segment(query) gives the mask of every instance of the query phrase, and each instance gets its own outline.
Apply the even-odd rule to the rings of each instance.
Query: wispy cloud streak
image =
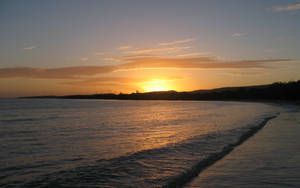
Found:
[[[158,44],[161,45],[165,46],[170,45],[180,44],[187,43],[193,41],[197,40],[195,39],[197,38],[186,38],[188,39],[178,40],[169,42],[165,42]]]
[[[22,49],[27,50],[32,50],[37,47],[35,46],[37,45],[32,45],[28,46]]]
[[[127,52],[127,53],[134,54],[141,54],[157,52],[175,52],[183,50],[189,49],[192,47],[186,46],[175,46],[173,47],[154,48],[151,48],[139,49],[128,51]]]
[[[90,59],[87,57],[84,57],[80,58],[80,61],[88,61]]]
[[[88,78],[80,80],[74,80],[67,82],[62,82],[63,84],[74,85],[82,86],[83,85],[94,85],[111,84],[123,84],[138,83],[145,82],[145,80],[150,80],[151,78],[152,77],[146,78],[148,77],[138,78],[120,77],[98,77],[96,78]],[[180,77],[159,77],[159,79],[170,81],[181,80],[184,78]]]
[[[117,49],[122,50],[127,50],[133,47],[129,46],[121,46]]]
[[[235,38],[238,38],[246,35],[246,33],[233,33],[231,36]]]
[[[32,68],[28,67],[10,68],[0,68],[0,78],[11,78],[20,77],[27,78],[50,79],[80,79],[84,77],[92,76],[119,71],[135,70],[146,69],[247,69],[253,69],[257,68],[261,69],[272,68],[272,66],[267,66],[267,64],[278,63],[290,62],[294,62],[294,60],[288,59],[276,59],[254,60],[228,61],[221,61],[215,58],[209,57],[185,58],[170,58],[148,57],[140,58],[130,58],[124,59],[122,64],[110,66],[75,66],[71,67],[51,68]]]
[[[234,76],[252,76],[266,74],[265,72],[230,72],[226,73]]]
[[[195,56],[199,56],[211,54],[213,52],[207,52],[203,51],[205,52],[196,52],[190,53],[180,54],[176,56],[181,57]]]
[[[271,8],[269,8],[269,10],[276,11],[276,12],[289,11],[293,11],[300,10],[300,3],[296,3],[298,4],[294,4],[285,6],[275,6]]]

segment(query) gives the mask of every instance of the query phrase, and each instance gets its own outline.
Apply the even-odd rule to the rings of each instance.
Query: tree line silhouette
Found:
[[[26,98],[51,98],[74,99],[106,99],[129,100],[300,100],[300,80],[297,81],[285,82],[278,82],[268,85],[253,86],[233,87],[221,88],[209,90],[200,90],[188,92],[165,91],[153,92],[139,93],[139,92],[128,94],[122,94],[124,93],[116,94],[103,94],[81,95],[55,96],[45,96],[23,97]]]

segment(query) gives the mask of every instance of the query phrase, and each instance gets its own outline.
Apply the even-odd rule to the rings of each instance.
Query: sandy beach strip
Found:
[[[236,148],[235,150],[219,161],[205,170],[185,187],[199,187],[203,188],[222,187],[300,187],[300,108],[295,106],[291,108],[291,106],[282,111],[278,117],[268,122],[264,128],[244,143]]]

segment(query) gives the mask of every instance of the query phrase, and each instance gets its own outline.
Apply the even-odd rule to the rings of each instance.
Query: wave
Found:
[[[213,154],[194,165],[193,167],[187,170],[183,173],[174,178],[165,185],[163,186],[164,188],[175,187],[181,187],[192,180],[195,177],[199,175],[201,171],[202,171],[216,162],[224,157],[228,154],[236,147],[240,145],[244,142],[249,138],[255,134],[261,129],[265,126],[268,121],[278,116],[272,116],[264,119],[259,125],[252,127],[248,131],[241,135],[236,143],[233,143],[228,145],[223,148],[221,152]]]
[[[34,118],[21,118],[17,119],[13,119],[1,120],[0,121],[4,123],[9,123],[22,122],[33,121],[37,119]]]
[[[51,186],[60,187],[91,187],[95,186],[106,187],[181,187],[190,181],[202,171],[231,152],[236,147],[241,144],[260,130],[270,120],[278,116],[274,115],[263,118],[260,122],[255,125],[249,125],[239,128],[194,137],[175,144],[168,145],[164,147],[144,150],[134,153],[129,153],[125,155],[109,159],[101,159],[95,162],[84,165],[68,170],[63,170],[50,174],[46,174],[26,183],[25,187],[47,187]]]
[[[49,116],[51,117],[47,117],[33,118],[22,118],[6,119],[0,120],[0,122],[4,123],[13,124],[11,123],[27,122],[37,121],[46,120],[51,120],[56,119],[61,117],[55,116]]]

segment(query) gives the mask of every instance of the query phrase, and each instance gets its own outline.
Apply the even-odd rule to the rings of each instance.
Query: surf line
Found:
[[[178,188],[182,187],[188,183],[193,179],[198,176],[201,172],[216,162],[224,157],[232,151],[238,146],[254,135],[261,129],[266,125],[269,120],[276,118],[279,114],[272,116],[266,118],[260,123],[256,126],[249,128],[249,130],[240,136],[237,142],[228,145],[223,148],[221,152],[217,153],[215,153],[200,161],[190,168],[183,173],[177,176],[170,180],[167,184],[162,186],[164,188]]]

